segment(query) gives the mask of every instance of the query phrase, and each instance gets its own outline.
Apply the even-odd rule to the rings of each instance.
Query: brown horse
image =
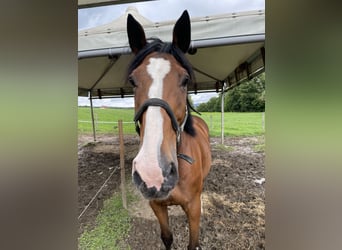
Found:
[[[189,223],[190,233],[188,249],[201,249],[199,243],[199,234],[201,207],[201,195],[204,179],[208,174],[211,164],[211,157],[208,127],[200,117],[190,115],[190,105],[187,98],[187,85],[193,82],[193,72],[191,66],[185,56],[190,44],[190,19],[187,11],[185,10],[174,26],[172,43],[164,43],[158,39],[147,42],[143,28],[132,16],[128,14],[127,29],[130,47],[135,56],[128,69],[128,81],[134,86],[135,106],[135,119],[137,130],[140,135],[140,150],[133,161],[132,170],[133,181],[144,197],[148,199],[149,203],[160,223],[161,237],[166,249],[171,249],[173,237],[169,227],[168,211],[167,206],[172,205],[180,205],[185,212]]]

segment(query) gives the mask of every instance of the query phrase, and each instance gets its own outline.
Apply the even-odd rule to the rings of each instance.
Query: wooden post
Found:
[[[125,163],[124,152],[124,148],[123,131],[122,120],[119,120],[118,123],[119,132],[120,150],[120,161],[121,179],[121,186],[122,198],[123,206],[126,210],[127,208],[126,189],[125,180]]]

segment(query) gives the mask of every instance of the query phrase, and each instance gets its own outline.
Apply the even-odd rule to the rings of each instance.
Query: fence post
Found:
[[[121,179],[121,186],[122,198],[123,206],[126,210],[127,208],[126,189],[125,180],[125,163],[124,152],[124,148],[123,131],[122,120],[119,120],[118,123],[119,132],[120,150],[120,161]]]

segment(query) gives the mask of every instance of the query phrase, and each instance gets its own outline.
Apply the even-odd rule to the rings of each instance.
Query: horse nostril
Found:
[[[175,165],[172,161],[170,165],[171,166],[170,173],[170,175],[174,175],[177,174],[177,170]]]
[[[135,184],[139,186],[142,182],[142,180],[138,172],[136,170],[133,174],[133,180]]]
[[[166,175],[161,189],[162,191],[167,193],[171,191],[175,186],[177,182],[179,177],[178,174],[177,165],[173,162],[171,162],[168,167],[168,174]]]
[[[171,177],[170,181],[171,179],[174,180],[178,178],[178,174],[177,165],[173,162],[171,162],[169,168],[170,166],[169,170],[170,168],[168,176],[170,179]]]

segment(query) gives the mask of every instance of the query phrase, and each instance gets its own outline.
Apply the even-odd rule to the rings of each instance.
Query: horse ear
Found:
[[[127,31],[129,43],[131,49],[134,54],[137,54],[146,44],[146,40],[145,33],[142,26],[141,26],[139,22],[135,20],[133,16],[130,14],[128,14],[127,21]]]
[[[173,39],[172,43],[179,48],[185,53],[187,52],[190,45],[191,39],[191,33],[190,18],[188,13],[186,9],[181,16],[177,21],[174,27],[173,32]]]

